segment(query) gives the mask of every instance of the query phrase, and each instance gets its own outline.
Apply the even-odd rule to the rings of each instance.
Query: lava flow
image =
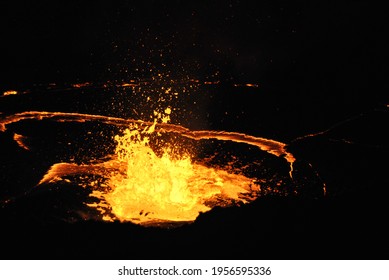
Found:
[[[293,155],[286,150],[286,144],[274,140],[233,132],[202,130],[191,130],[180,125],[169,123],[172,110],[169,102],[176,99],[179,91],[161,86],[161,93],[156,100],[157,107],[151,112],[150,121],[91,114],[38,111],[27,111],[3,116],[0,120],[0,131],[4,132],[13,124],[25,121],[29,122],[49,120],[53,123],[95,123],[109,127],[113,136],[114,145],[108,144],[111,148],[96,157],[83,154],[83,159],[76,164],[71,158],[52,165],[37,185],[43,188],[58,184],[70,184],[83,187],[89,193],[82,202],[95,212],[88,211],[88,217],[111,221],[118,220],[123,222],[127,221],[143,225],[159,225],[194,221],[200,213],[206,212],[217,206],[224,207],[249,203],[264,193],[268,193],[269,185],[264,185],[265,179],[258,174],[257,158],[241,161],[238,154],[230,156],[222,149],[215,152],[213,141],[219,144],[233,143],[234,147],[246,151],[261,151],[284,160],[286,164],[286,176],[292,178],[295,159]],[[131,87],[134,94],[138,94],[148,102],[152,100],[148,91],[155,92],[152,84],[131,82],[120,85],[124,88]],[[26,152],[33,153],[34,148],[27,144],[33,143],[21,131],[13,132],[13,140]],[[283,179],[279,178],[271,181],[275,191],[282,183]],[[72,88],[81,88],[90,87],[91,83],[73,84]],[[258,87],[254,84],[242,84],[233,86]],[[189,87],[195,86],[200,83],[195,79]],[[203,154],[204,146],[211,152]],[[9,91],[4,96],[18,93]],[[215,157],[220,161],[213,161]]]
[[[285,144],[273,140],[246,135],[241,133],[214,131],[192,131],[179,125],[169,124],[171,109],[167,108],[163,114],[156,112],[154,122],[75,113],[47,112],[39,112],[35,111],[19,113],[5,117],[0,123],[0,131],[6,131],[8,125],[24,120],[37,120],[50,119],[60,123],[67,122],[98,122],[125,128],[120,135],[114,137],[116,144],[115,153],[102,160],[81,164],[61,162],[53,165],[40,181],[39,185],[53,184],[59,181],[81,185],[90,191],[89,198],[85,203],[90,207],[97,210],[101,219],[109,221],[117,220],[131,222],[144,225],[160,225],[165,223],[194,221],[199,214],[210,210],[216,206],[226,207],[252,201],[258,197],[261,187],[256,178],[247,177],[236,170],[227,170],[222,168],[209,166],[193,160],[194,155],[185,150],[183,146],[179,143],[174,144],[162,139],[165,134],[172,133],[193,141],[213,139],[238,143],[244,143],[285,159],[292,166],[294,159],[293,155],[285,151]],[[14,139],[22,148],[26,149],[20,139],[27,137],[18,135]],[[80,180],[86,176],[91,176],[86,180]]]
[[[107,188],[99,190],[94,190],[90,196],[98,198],[101,202],[88,205],[98,208],[104,215],[109,208],[111,212],[117,219],[141,224],[162,221],[194,221],[200,212],[211,210],[210,204],[228,205],[235,201],[248,202],[238,195],[250,191],[253,180],[237,174],[231,174],[225,171],[207,167],[192,163],[190,155],[173,152],[179,148],[166,146],[162,148],[162,155],[158,156],[149,145],[149,136],[155,132],[155,122],[150,126],[140,131],[138,125],[134,125],[124,131],[124,135],[114,137],[117,143],[116,152],[116,159],[111,163],[118,166],[118,172],[113,172],[107,181]],[[111,219],[106,214],[103,219]],[[222,201],[217,204],[217,200]]]

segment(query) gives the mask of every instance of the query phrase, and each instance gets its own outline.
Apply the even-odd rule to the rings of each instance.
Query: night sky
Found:
[[[60,234],[50,244],[56,244],[64,239],[57,251],[43,250],[43,257],[74,258],[78,247],[83,258],[153,258],[177,257],[192,258],[217,241],[237,244],[243,235],[261,243],[243,242],[242,248],[229,249],[216,247],[215,251],[205,253],[199,258],[248,258],[254,251],[260,259],[275,258],[378,258],[388,253],[373,254],[374,248],[387,248],[387,230],[383,230],[387,211],[386,201],[388,181],[385,174],[387,168],[388,138],[384,132],[388,122],[388,70],[387,15],[383,7],[367,1],[339,1],[332,3],[323,1],[99,1],[3,1],[0,5],[0,93],[9,90],[23,90],[54,83],[60,86],[75,83],[121,83],[132,79],[147,80],[156,74],[169,75],[175,79],[190,78],[202,81],[220,81],[222,86],[251,83],[260,85],[257,91],[241,97],[227,91],[206,107],[210,116],[207,124],[194,123],[193,128],[237,131],[268,137],[288,143],[293,152],[311,162],[318,170],[333,196],[327,199],[307,201],[297,199],[281,200],[270,198],[242,210],[216,210],[209,219],[203,219],[193,229],[185,228],[170,232],[149,231],[126,225],[115,224],[111,229],[101,225],[79,224],[74,227],[41,225],[35,235],[24,240],[21,244],[30,251],[19,256],[36,257],[31,251],[43,248],[32,242],[42,234]],[[133,248],[133,242],[145,245],[151,254],[139,252],[128,255],[111,248],[95,249],[87,237],[66,239],[67,235],[72,236],[85,231],[98,239],[93,233],[98,227],[105,234],[114,231],[118,240],[126,240],[128,230],[144,236],[122,242],[125,248]],[[293,141],[299,137],[334,127],[328,135],[311,140]],[[11,229],[6,238],[14,236],[17,226],[34,231],[35,221],[20,225],[10,219]],[[251,218],[266,212],[267,229],[263,231]],[[179,243],[193,240],[192,253],[184,251]],[[273,236],[277,246],[261,245],[269,236]],[[343,140],[358,143],[352,146],[340,146]],[[234,111],[246,111],[244,117],[237,118]],[[204,233],[203,228],[210,228],[210,233]],[[229,231],[224,238],[217,235]],[[287,218],[280,213],[289,212]]]
[[[2,72],[0,79],[1,89],[28,88],[33,84],[120,81],[136,78],[147,78],[158,72],[177,77],[188,76],[205,81],[217,80],[235,83],[258,83],[266,94],[277,100],[277,106],[293,119],[287,126],[294,124],[301,134],[306,133],[299,123],[314,119],[322,130],[338,121],[388,101],[384,93],[388,89],[385,80],[387,53],[385,15],[381,7],[361,1],[334,3],[312,3],[308,1],[199,1],[82,1],[40,1],[32,3],[25,1],[12,1],[2,4],[0,35],[2,39],[0,49]]]
[[[40,1],[33,3],[26,1],[13,1],[2,4],[1,35],[2,87],[33,83],[42,83],[77,80],[82,81],[116,79],[125,79],[146,70],[137,68],[153,67],[162,70],[162,63],[167,64],[166,69],[177,76],[185,72],[195,77],[209,79],[218,71],[220,79],[228,80],[256,82],[268,87],[280,89],[286,87],[290,89],[288,95],[302,94],[313,99],[323,96],[338,96],[337,102],[355,101],[369,89],[371,97],[378,97],[373,89],[384,82],[385,52],[385,19],[383,8],[361,1],[334,3],[312,3],[301,1],[276,1],[261,3],[257,1],[95,1]]]

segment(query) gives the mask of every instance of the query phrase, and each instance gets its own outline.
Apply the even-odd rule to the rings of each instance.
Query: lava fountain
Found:
[[[179,222],[195,220],[200,212],[206,212],[212,208],[208,205],[216,204],[219,199],[225,205],[229,201],[248,202],[239,195],[249,192],[254,180],[241,175],[229,173],[225,171],[193,163],[190,155],[183,153],[178,145],[172,146],[168,145],[160,147],[161,154],[157,155],[150,145],[150,138],[155,132],[159,138],[163,134],[155,131],[156,119],[153,124],[142,129],[136,124],[132,125],[124,131],[123,135],[116,135],[114,140],[118,143],[115,152],[115,158],[111,164],[117,166],[117,172],[111,174],[107,181],[107,187],[102,190],[93,190],[91,196],[98,198],[100,203],[88,204],[98,209],[103,213],[111,212],[118,220],[143,224],[152,222],[167,221]],[[161,118],[161,114],[154,112],[163,123],[167,122],[170,109],[165,110],[166,115]],[[104,215],[104,219],[110,219],[109,215]]]
[[[47,188],[60,183],[81,187],[89,193],[83,202],[94,214],[83,215],[82,219],[100,219],[106,221],[130,222],[142,225],[163,226],[168,224],[193,222],[200,214],[208,211],[217,206],[222,207],[237,206],[254,201],[261,195],[279,191],[287,176],[293,182],[295,157],[286,150],[286,144],[273,140],[235,132],[203,130],[192,130],[169,122],[173,109],[168,105],[164,110],[153,110],[153,121],[148,121],[91,114],[37,111],[29,111],[2,116],[0,120],[0,131],[4,132],[14,125],[26,121],[42,122],[48,120],[52,123],[78,123],[82,124],[96,123],[120,130],[113,138],[114,144],[113,152],[99,158],[77,163],[65,160],[61,162],[52,164],[38,184],[39,188]],[[235,145],[231,150],[237,151],[241,148],[258,159],[257,151],[276,157],[285,163],[289,168],[284,177],[271,175],[267,179],[260,176],[265,173],[258,174],[260,167],[252,158],[244,160],[238,155],[228,154],[225,150],[216,148],[219,143],[226,148],[229,143]],[[19,132],[13,132],[13,139],[25,153],[32,153],[35,149],[30,149],[28,137]],[[204,153],[204,146],[212,147]]]

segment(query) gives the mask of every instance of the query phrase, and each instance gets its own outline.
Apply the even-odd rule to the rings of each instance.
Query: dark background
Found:
[[[373,108],[378,104],[386,104],[387,43],[385,39],[387,32],[384,7],[364,1],[343,1],[339,3],[312,3],[308,1],[122,1],[115,2],[101,1],[40,1],[32,3],[25,1],[10,1],[2,4],[0,34],[2,41],[0,48],[1,69],[0,86],[3,90],[29,88],[34,84],[119,81],[135,78],[148,78],[158,72],[180,78],[185,75],[204,81],[220,80],[235,83],[258,83],[266,97],[275,101],[268,107],[274,107],[273,118],[279,117],[277,125],[293,138],[316,129],[324,129],[338,121]],[[285,135],[272,135],[282,139]]]
[[[8,215],[2,231],[5,239],[11,240],[17,250],[6,251],[2,258],[118,258],[259,258],[263,259],[276,258],[387,258],[387,231],[385,227],[388,208],[386,203],[388,140],[385,132],[388,122],[388,85],[386,81],[388,51],[385,8],[365,1],[338,1],[333,3],[305,1],[11,1],[2,1],[0,12],[0,87],[2,91],[13,89],[21,90],[51,83],[66,84],[85,82],[103,83],[110,81],[119,83],[133,78],[148,79],[157,73],[168,74],[178,79],[188,77],[205,81],[221,81],[223,86],[238,83],[254,83],[259,85],[258,90],[240,97],[233,91],[218,95],[218,101],[209,105],[210,118],[206,128],[241,131],[286,142],[295,155],[311,162],[328,186],[328,197],[316,200],[306,200],[298,198],[267,198],[241,209],[214,210],[207,218],[201,218],[194,226],[171,230],[153,230],[116,224],[111,227],[87,223],[71,226],[59,224],[39,224],[35,220],[15,221]],[[113,231],[117,237],[110,244],[94,246],[95,242],[106,236],[113,236]],[[298,137],[328,129],[334,125],[333,129],[323,135],[293,141]],[[236,117],[237,111],[247,111],[243,120]]]
[[[33,3],[26,1],[9,1],[1,4],[1,35],[2,87],[11,87],[25,84],[67,81],[85,81],[117,79],[125,79],[140,72],[146,75],[150,74],[146,69],[134,70],[143,66],[162,70],[161,62],[168,64],[167,71],[178,76],[183,71],[199,78],[218,78],[226,80],[256,82],[268,87],[280,89],[289,88],[288,92],[283,91],[283,97],[301,95],[316,102],[325,101],[330,96],[337,97],[326,104],[338,103],[344,105],[358,104],[368,91],[372,103],[384,95],[377,93],[383,90],[387,54],[385,12],[382,7],[362,1],[343,1],[339,3],[312,3],[301,1],[274,1],[270,2],[244,1],[122,1],[115,2],[101,1],[40,1]]]

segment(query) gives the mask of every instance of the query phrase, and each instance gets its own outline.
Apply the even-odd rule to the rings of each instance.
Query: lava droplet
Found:
[[[212,139],[246,144],[250,146],[255,146],[268,153],[284,159],[290,164],[292,173],[294,157],[285,150],[285,144],[273,140],[232,132],[208,131],[193,131],[181,126],[167,123],[172,109],[168,108],[163,113],[155,112],[155,120],[151,122],[102,116],[73,113],[49,112],[38,112],[34,111],[19,113],[5,117],[0,122],[0,127],[3,132],[7,129],[7,125],[24,120],[36,120],[49,119],[59,122],[89,122],[93,121],[126,128],[113,138],[116,144],[115,152],[101,160],[80,164],[63,162],[52,165],[38,185],[52,184],[59,181],[79,185],[90,191],[89,198],[85,203],[91,208],[96,210],[102,219],[108,221],[120,220],[145,225],[178,222],[190,222],[195,220],[199,214],[210,210],[216,206],[225,207],[247,203],[257,198],[261,189],[261,185],[256,178],[248,177],[237,169],[230,170],[216,166],[212,166],[193,160],[194,155],[189,153],[182,143],[163,141],[163,134],[172,133],[193,141]],[[15,137],[14,141],[20,141],[21,137]]]

